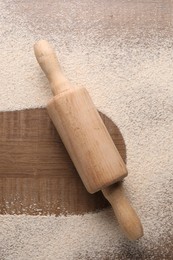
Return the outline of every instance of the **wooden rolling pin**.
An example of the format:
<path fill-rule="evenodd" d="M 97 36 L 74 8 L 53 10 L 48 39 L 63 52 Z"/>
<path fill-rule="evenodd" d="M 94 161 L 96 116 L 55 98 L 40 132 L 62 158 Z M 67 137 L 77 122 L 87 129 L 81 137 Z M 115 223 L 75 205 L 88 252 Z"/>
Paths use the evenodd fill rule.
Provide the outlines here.
<path fill-rule="evenodd" d="M 89 95 L 85 88 L 72 87 L 68 80 L 66 79 L 61 70 L 58 60 L 54 51 L 47 41 L 41 40 L 34 45 L 35 55 L 39 64 L 49 80 L 52 92 L 55 96 L 50 101 L 47 107 L 48 113 L 54 124 L 72 160 L 88 192 L 93 193 L 102 190 L 104 195 L 112 206 L 119 223 L 129 239 L 134 240 L 140 238 L 143 234 L 142 226 L 138 217 L 126 198 L 125 197 L 121 185 L 114 184 L 127 176 L 127 172 L 126 167 L 106 128 Z"/>

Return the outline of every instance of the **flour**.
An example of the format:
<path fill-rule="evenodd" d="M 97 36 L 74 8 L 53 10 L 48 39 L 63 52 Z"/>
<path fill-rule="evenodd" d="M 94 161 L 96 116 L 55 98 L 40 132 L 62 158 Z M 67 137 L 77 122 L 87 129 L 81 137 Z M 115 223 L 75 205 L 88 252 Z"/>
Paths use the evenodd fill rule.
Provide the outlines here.
<path fill-rule="evenodd" d="M 128 1 L 128 7 L 123 7 L 123 1 L 98 1 L 80 1 L 76 7 L 76 1 L 65 2 L 61 1 L 43 1 L 41 5 L 36 1 L 31 4 L 26 0 L 4 1 L 0 0 L 1 11 L 0 18 L 1 31 L 0 54 L 1 85 L 0 90 L 0 111 L 32 108 L 45 106 L 52 95 L 49 88 L 47 80 L 40 69 L 34 57 L 32 46 L 36 40 L 43 38 L 50 40 L 56 49 L 61 63 L 66 74 L 74 85 L 86 87 L 90 93 L 97 108 L 113 120 L 120 129 L 126 144 L 128 176 L 125 181 L 126 193 L 131 200 L 141 219 L 144 227 L 144 237 L 138 242 L 128 242 L 121 234 L 114 219 L 112 211 L 108 210 L 98 213 L 91 213 L 80 216 L 62 216 L 58 217 L 50 216 L 0 216 L 0 259 L 5 260 L 51 259 L 106 259 L 105 254 L 110 259 L 172 259 L 170 250 L 173 237 L 172 183 L 173 169 L 173 52 L 172 30 L 169 26 L 169 12 L 161 16 L 163 10 L 157 3 L 145 4 Z M 167 16 L 163 22 L 157 18 Z M 165 8 L 171 11 L 165 2 Z M 123 18 L 124 23 L 118 23 Z"/>
<path fill-rule="evenodd" d="M 157 240 L 152 240 L 147 244 L 147 239 L 146 237 L 137 242 L 130 242 L 123 238 L 117 229 L 118 228 L 114 221 L 113 213 L 109 210 L 106 210 L 96 214 L 86 214 L 82 216 L 62 216 L 58 217 L 50 216 L 26 216 L 22 215 L 18 216 L 0 216 L 1 229 L 0 230 L 0 237 L 1 259 L 4 260 L 10 260 L 15 259 L 19 260 L 30 259 L 44 259 L 48 260 L 65 259 L 100 259 L 142 259 L 145 255 L 147 259 L 155 259 L 154 256 L 164 257 L 167 254 L 158 251 L 160 254 L 156 254 L 154 250 L 158 248 L 158 242 L 161 247 L 162 244 L 161 238 L 157 237 Z M 150 232 L 154 231 L 154 224 L 152 220 L 151 222 L 153 226 Z M 162 235 L 158 229 L 157 234 Z M 110 258 L 105 258 L 106 256 Z"/>

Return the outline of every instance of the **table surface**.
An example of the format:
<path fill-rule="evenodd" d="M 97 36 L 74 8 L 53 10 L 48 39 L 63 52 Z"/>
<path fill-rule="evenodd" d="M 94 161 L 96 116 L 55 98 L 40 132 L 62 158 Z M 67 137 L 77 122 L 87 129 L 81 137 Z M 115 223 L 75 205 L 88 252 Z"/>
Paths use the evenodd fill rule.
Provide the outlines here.
<path fill-rule="evenodd" d="M 0 189 L 0 214 L 21 214 L 26 213 L 32 215 L 62 214 L 73 213 L 80 214 L 93 211 L 107 207 L 108 205 L 101 192 L 91 195 L 85 189 L 54 127 L 49 118 L 45 109 L 32 109 L 23 111 L 5 112 L 0 112 Z M 91 1 L 93 5 L 90 12 L 84 13 L 80 23 L 82 27 L 86 17 L 90 21 L 98 19 L 100 23 L 98 34 L 103 30 L 104 37 L 109 39 L 109 34 L 116 34 L 117 30 L 122 31 L 124 41 L 128 41 L 129 38 L 136 39 L 145 46 L 147 47 L 149 43 L 148 39 L 157 39 L 159 45 L 165 39 L 172 41 L 173 32 L 172 27 L 172 0 L 147 0 L 135 1 L 137 0 L 125 1 L 117 1 Z M 21 12 L 25 13 L 26 19 L 30 26 L 31 30 L 40 31 L 40 27 L 35 27 L 35 21 L 39 23 L 46 10 L 48 10 L 43 36 L 45 36 L 45 32 L 52 22 L 51 17 L 51 13 L 55 14 L 54 5 L 47 4 L 47 1 L 43 1 L 41 6 L 35 2 L 22 1 L 23 4 L 14 5 L 15 12 L 21 14 Z M 119 130 L 113 122 L 106 115 L 100 114 L 124 160 L 126 160 L 126 147 L 122 136 Z M 164 248 L 155 248 L 155 259 L 162 259 L 162 251 L 167 252 L 164 259 L 172 259 L 172 245 L 165 243 Z M 64 1 L 58 1 L 56 5 L 60 5 L 60 9 L 64 9 L 64 16 L 57 14 L 56 23 L 51 27 L 52 31 L 56 28 L 60 18 L 63 22 L 70 9 L 70 3 L 68 8 L 64 5 Z M 145 255 L 140 259 L 147 259 L 147 251 Z M 81 16 L 80 9 L 78 13 L 73 16 Z M 67 27 L 65 33 L 72 29 Z M 77 30 L 75 34 L 81 34 Z M 128 259 L 133 259 L 130 255 Z M 89 6 L 86 0 L 86 6 Z"/>
<path fill-rule="evenodd" d="M 92 195 L 87 192 L 80 179 L 70 159 L 64 146 L 45 109 L 30 110 L 10 112 L 0 112 L 0 119 L 1 123 L 0 126 L 0 166 L 0 189 L 3 191 L 0 194 L 0 214 L 18 214 L 27 213 L 32 215 L 43 214 L 54 214 L 56 215 L 70 213 L 83 213 L 97 210 L 106 207 L 108 204 L 100 192 Z M 126 154 L 124 140 L 119 130 L 111 120 L 104 115 L 100 114 L 107 128 L 122 156 L 125 161 Z"/>

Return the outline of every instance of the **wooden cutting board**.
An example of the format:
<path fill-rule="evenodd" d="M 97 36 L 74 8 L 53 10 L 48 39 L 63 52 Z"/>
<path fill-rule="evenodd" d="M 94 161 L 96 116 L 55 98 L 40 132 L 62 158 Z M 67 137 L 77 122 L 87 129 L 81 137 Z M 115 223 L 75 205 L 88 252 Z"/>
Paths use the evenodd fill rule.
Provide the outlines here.
<path fill-rule="evenodd" d="M 64 147 L 58 134 L 49 118 L 45 109 L 31 109 L 29 110 L 10 112 L 0 112 L 0 119 L 0 173 L 0 214 L 21 214 L 26 213 L 32 215 L 42 214 L 41 215 L 53 214 L 57 215 L 61 214 L 74 213 L 80 214 L 101 209 L 107 206 L 108 204 L 101 192 L 92 195 L 87 192 L 80 179 Z M 113 122 L 104 115 L 100 113 L 101 116 L 119 151 L 124 160 L 126 159 L 125 143 L 119 130 Z"/>

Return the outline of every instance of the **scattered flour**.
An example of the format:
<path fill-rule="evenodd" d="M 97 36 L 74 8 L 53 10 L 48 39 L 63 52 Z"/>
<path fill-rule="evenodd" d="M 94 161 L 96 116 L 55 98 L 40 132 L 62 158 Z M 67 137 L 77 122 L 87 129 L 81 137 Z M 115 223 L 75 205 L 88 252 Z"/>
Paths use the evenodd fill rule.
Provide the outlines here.
<path fill-rule="evenodd" d="M 70 216 L 62 216 L 58 217 L 50 216 L 27 216 L 23 215 L 15 216 L 5 215 L 0 217 L 1 228 L 0 229 L 0 238 L 1 260 L 11 260 L 15 259 L 19 260 L 34 259 L 34 260 L 41 259 L 50 260 L 63 259 L 67 260 L 78 259 L 94 259 L 98 260 L 107 259 L 111 260 L 120 259 L 171 259 L 171 255 L 166 250 L 165 246 L 171 246 L 171 242 L 166 240 L 168 238 L 163 238 L 159 228 L 157 231 L 157 235 L 152 236 L 156 239 L 151 239 L 153 228 L 150 232 L 149 236 L 144 238 L 137 242 L 131 242 L 122 237 L 119 231 L 117 232 L 118 227 L 113 220 L 114 217 L 112 211 L 106 210 L 99 213 L 92 213 L 81 216 L 74 215 Z M 164 250 L 162 250 L 163 242 L 164 240 Z M 155 224 L 152 220 L 150 224 L 154 225 Z M 166 225 L 164 218 L 162 223 Z"/>
<path fill-rule="evenodd" d="M 173 35 L 168 23 L 158 20 L 162 13 L 162 6 L 155 2 L 150 5 L 128 1 L 128 7 L 121 1 L 79 1 L 77 5 L 75 1 L 43 1 L 22 1 L 0 0 L 1 13 L 0 18 L 0 60 L 1 81 L 0 94 L 0 110 L 4 111 L 38 107 L 44 107 L 51 96 L 47 81 L 36 62 L 33 53 L 32 46 L 35 41 L 41 38 L 49 39 L 55 46 L 62 64 L 67 76 L 74 84 L 86 86 L 90 93 L 97 107 L 114 121 L 120 129 L 126 143 L 127 155 L 127 164 L 129 175 L 125 182 L 126 191 L 141 218 L 144 228 L 145 236 L 138 242 L 132 243 L 123 238 L 118 229 L 111 211 L 107 210 L 99 213 L 76 216 L 45 217 L 39 216 L 0 216 L 0 260 L 57 259 L 172 259 L 171 252 L 171 241 L 173 241 L 173 211 L 172 207 L 173 153 Z M 169 22 L 169 13 L 164 14 Z M 171 11 L 166 2 L 164 7 Z M 106 253 L 109 258 L 104 258 Z"/>

